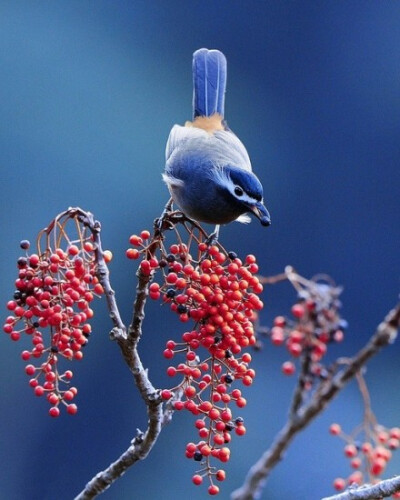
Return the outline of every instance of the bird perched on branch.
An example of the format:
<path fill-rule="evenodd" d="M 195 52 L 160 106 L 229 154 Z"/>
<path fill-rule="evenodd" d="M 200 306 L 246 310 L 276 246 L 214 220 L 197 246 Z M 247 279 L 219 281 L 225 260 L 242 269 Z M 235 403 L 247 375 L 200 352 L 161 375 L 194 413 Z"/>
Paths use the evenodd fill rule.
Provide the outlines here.
<path fill-rule="evenodd" d="M 235 220 L 242 222 L 250 222 L 247 212 L 254 214 L 260 221 L 263 226 L 269 226 L 271 222 L 269 213 L 263 203 L 263 188 L 257 176 L 253 173 L 249 157 L 245 147 L 239 139 L 229 128 L 224 118 L 224 108 L 227 72 L 226 58 L 221 51 L 202 48 L 193 53 L 193 121 L 186 122 L 184 126 L 174 125 L 170 133 L 166 147 L 166 164 L 163 178 L 169 189 L 172 199 L 189 218 L 198 221 L 217 225 L 216 234 L 218 234 L 219 225 L 229 223 Z"/>

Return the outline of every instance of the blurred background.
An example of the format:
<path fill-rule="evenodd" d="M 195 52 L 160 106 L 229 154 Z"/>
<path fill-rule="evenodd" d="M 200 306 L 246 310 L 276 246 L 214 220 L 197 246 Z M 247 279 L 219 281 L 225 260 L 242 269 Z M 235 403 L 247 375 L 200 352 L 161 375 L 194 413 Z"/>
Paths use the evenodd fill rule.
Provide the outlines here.
<path fill-rule="evenodd" d="M 400 4 L 396 2 L 352 1 L 278 2 L 200 1 L 44 1 L 2 0 L 0 7 L 0 160 L 1 187 L 1 304 L 12 298 L 20 239 L 32 239 L 59 212 L 75 204 L 94 213 L 102 223 L 104 247 L 113 250 L 112 280 L 124 319 L 129 322 L 135 286 L 135 266 L 124 257 L 130 234 L 150 227 L 169 197 L 161 180 L 165 145 L 171 126 L 191 118 L 191 56 L 199 47 L 220 48 L 228 58 L 227 120 L 247 147 L 255 170 L 262 181 L 274 225 L 265 230 L 256 222 L 246 226 L 235 223 L 221 230 L 222 244 L 240 254 L 257 253 L 263 275 L 278 274 L 289 263 L 307 277 L 323 271 L 344 286 L 343 313 L 350 326 L 343 344 L 331 348 L 331 357 L 350 355 L 362 346 L 397 299 L 399 290 L 400 196 Z M 73 498 L 90 478 L 123 453 L 137 429 L 146 427 L 146 412 L 116 345 L 108 340 L 110 325 L 104 299 L 95 305 L 94 331 L 83 361 L 73 366 L 78 393 L 79 414 L 50 419 L 47 402 L 32 395 L 19 352 L 29 345 L 27 338 L 14 345 L 5 335 L 0 337 L 0 460 L 0 497 L 9 500 L 61 500 Z M 261 498 L 316 500 L 331 493 L 333 478 L 351 473 L 340 440 L 327 434 L 330 423 L 338 420 L 348 432 L 362 420 L 362 404 L 353 382 L 303 434 L 296 438 L 284 461 L 275 468 Z M 279 372 L 287 353 L 269 345 L 253 357 L 258 374 L 253 386 L 245 391 L 249 404 L 241 413 L 247 424 L 247 436 L 234 439 L 221 499 L 241 485 L 246 473 L 284 423 L 294 382 Z M 103 495 L 103 499 L 206 498 L 206 488 L 190 485 L 196 465 L 184 457 L 185 443 L 196 438 L 191 415 L 178 414 L 164 431 L 148 458 L 131 469 Z M 400 352 L 398 342 L 370 362 L 366 376 L 378 421 L 389 427 L 400 425 Z M 168 363 L 161 355 L 166 341 L 181 334 L 183 326 L 157 304 L 149 304 L 140 351 L 155 386 L 166 387 L 172 383 L 165 373 Z M 275 315 L 288 313 L 296 294 L 282 283 L 264 291 L 263 324 L 269 325 Z M 400 473 L 400 454 L 396 453 L 386 474 Z"/>

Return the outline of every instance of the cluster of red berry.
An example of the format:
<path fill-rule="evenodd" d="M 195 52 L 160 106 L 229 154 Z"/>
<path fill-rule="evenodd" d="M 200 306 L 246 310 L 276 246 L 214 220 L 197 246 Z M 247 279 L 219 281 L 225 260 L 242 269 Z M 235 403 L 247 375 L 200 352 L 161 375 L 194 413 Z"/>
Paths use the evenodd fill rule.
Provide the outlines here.
<path fill-rule="evenodd" d="M 60 413 L 60 403 L 65 404 L 68 414 L 76 414 L 77 406 L 71 402 L 77 394 L 77 389 L 69 386 L 73 371 L 59 372 L 59 358 L 80 360 L 83 356 L 82 348 L 86 345 L 91 331 L 89 321 L 94 315 L 90 305 L 95 296 L 103 293 L 103 289 L 97 278 L 93 244 L 90 239 L 73 243 L 69 242 L 65 251 L 60 246 L 53 249 L 47 248 L 44 252 L 28 254 L 30 244 L 26 239 L 19 244 L 26 253 L 17 260 L 18 275 L 13 299 L 6 304 L 11 314 L 6 320 L 2 330 L 14 341 L 18 341 L 23 333 L 29 336 L 32 343 L 32 349 L 22 351 L 21 358 L 30 363 L 25 366 L 25 372 L 30 378 L 29 383 L 37 397 L 45 395 L 51 406 L 49 413 L 52 417 L 57 417 Z"/>
<path fill-rule="evenodd" d="M 364 425 L 359 428 L 357 435 L 349 436 L 343 433 L 339 424 L 335 423 L 330 426 L 330 434 L 341 437 L 346 443 L 344 447 L 344 454 L 350 460 L 350 464 L 354 472 L 350 474 L 347 479 L 339 478 L 334 479 L 333 487 L 338 491 L 342 491 L 349 485 L 353 484 L 360 485 L 366 482 L 373 484 L 378 483 L 383 472 L 392 456 L 392 452 L 400 447 L 400 428 L 397 427 L 389 429 L 377 424 L 370 426 L 366 429 Z M 400 498 L 400 492 L 393 494 L 393 498 Z"/>
<path fill-rule="evenodd" d="M 245 387 L 252 384 L 256 372 L 249 367 L 252 355 L 242 350 L 256 343 L 253 323 L 256 311 L 262 310 L 263 304 L 258 296 L 264 288 L 255 274 L 258 270 L 255 257 L 249 254 L 243 263 L 234 252 L 227 252 L 218 245 L 209 246 L 203 242 L 196 245 L 196 260 L 190 255 L 188 246 L 182 242 L 169 246 L 168 251 L 160 244 L 157 258 L 154 251 L 149 256 L 148 231 L 143 231 L 140 236 L 135 235 L 130 238 L 130 243 L 136 247 L 127 250 L 127 257 L 132 258 L 144 257 L 140 264 L 141 271 L 147 274 L 157 270 L 162 275 L 162 283 L 152 283 L 149 288 L 149 294 L 152 299 L 161 299 L 183 322 L 194 321 L 193 328 L 184 332 L 179 341 L 169 340 L 164 351 L 164 357 L 169 360 L 180 356 L 175 366 L 169 366 L 166 373 L 171 377 L 178 376 L 182 379 L 174 388 L 160 392 L 165 401 L 172 400 L 175 410 L 187 410 L 197 417 L 195 424 L 200 440 L 196 443 L 189 443 L 186 448 L 186 457 L 201 463 L 201 467 L 192 478 L 193 484 L 200 485 L 206 476 L 209 480 L 208 492 L 212 495 L 219 494 L 219 488 L 213 480 L 221 481 L 225 480 L 225 471 L 212 466 L 211 459 L 216 459 L 223 463 L 229 461 L 230 451 L 227 445 L 231 440 L 232 431 L 240 436 L 245 434 L 246 430 L 242 417 L 233 417 L 229 404 L 241 408 L 247 404 L 240 389 L 231 387 L 235 381 L 240 381 Z M 181 398 L 177 399 L 177 394 L 182 394 Z"/>
<path fill-rule="evenodd" d="M 291 308 L 291 320 L 280 315 L 274 319 L 273 326 L 268 332 L 272 344 L 276 346 L 285 345 L 292 358 L 298 358 L 304 355 L 308 359 L 306 389 L 312 387 L 314 377 L 324 377 L 325 371 L 320 362 L 327 351 L 327 344 L 342 341 L 347 323 L 339 316 L 340 302 L 337 297 L 341 289 L 327 284 L 304 280 L 303 287 L 299 292 L 298 300 Z M 283 374 L 292 375 L 296 369 L 295 364 L 291 361 L 285 361 L 282 366 Z"/>

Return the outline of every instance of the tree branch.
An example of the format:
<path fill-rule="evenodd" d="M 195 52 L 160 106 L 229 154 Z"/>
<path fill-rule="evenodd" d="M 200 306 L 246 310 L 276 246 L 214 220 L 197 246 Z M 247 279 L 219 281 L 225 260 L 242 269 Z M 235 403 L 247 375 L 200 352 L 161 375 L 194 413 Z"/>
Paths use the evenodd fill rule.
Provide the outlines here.
<path fill-rule="evenodd" d="M 264 484 L 273 467 L 282 459 L 284 453 L 297 433 L 307 426 L 314 418 L 322 412 L 327 405 L 340 391 L 348 381 L 352 379 L 366 362 L 373 356 L 379 352 L 381 348 L 386 346 L 395 340 L 400 323 L 400 303 L 390 311 L 384 320 L 378 327 L 375 333 L 368 342 L 349 362 L 341 371 L 334 376 L 322 382 L 319 389 L 311 400 L 295 414 L 290 417 L 271 446 L 250 469 L 243 485 L 231 494 L 231 499 L 236 500 L 253 500 Z"/>
<path fill-rule="evenodd" d="M 368 484 L 355 488 L 350 488 L 346 491 L 342 493 L 328 497 L 323 498 L 322 500 L 375 500 L 388 497 L 400 491 L 400 476 L 397 476 L 390 479 L 384 480 L 374 485 Z"/>
<path fill-rule="evenodd" d="M 144 317 L 144 309 L 152 276 L 143 274 L 139 269 L 137 274 L 138 281 L 132 319 L 128 331 L 121 319 L 115 298 L 115 293 L 111 287 L 108 268 L 104 260 L 100 236 L 100 224 L 89 214 L 84 213 L 81 218 L 82 223 L 88 226 L 92 232 L 95 247 L 98 270 L 98 278 L 104 289 L 109 310 L 110 317 L 114 327 L 111 333 L 111 338 L 117 341 L 125 361 L 134 377 L 136 385 L 146 405 L 148 414 L 148 428 L 144 433 L 139 430 L 128 448 L 115 462 L 92 478 L 75 500 L 88 500 L 95 497 L 106 489 L 116 480 L 123 475 L 126 470 L 138 461 L 146 458 L 156 441 L 161 430 L 162 423 L 165 418 L 162 411 L 162 402 L 158 390 L 154 388 L 141 361 L 137 348 L 142 332 L 142 324 Z"/>

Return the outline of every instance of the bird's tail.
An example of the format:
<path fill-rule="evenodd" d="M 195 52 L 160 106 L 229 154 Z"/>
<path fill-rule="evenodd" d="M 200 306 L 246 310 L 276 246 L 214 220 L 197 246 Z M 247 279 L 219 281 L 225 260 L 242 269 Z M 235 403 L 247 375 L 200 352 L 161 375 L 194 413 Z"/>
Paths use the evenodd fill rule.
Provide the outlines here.
<path fill-rule="evenodd" d="M 227 63 L 224 54 L 218 50 L 210 50 L 203 48 L 194 52 L 193 57 L 193 118 L 200 116 L 210 116 L 216 113 L 224 117 L 224 108 L 227 72 Z"/>

